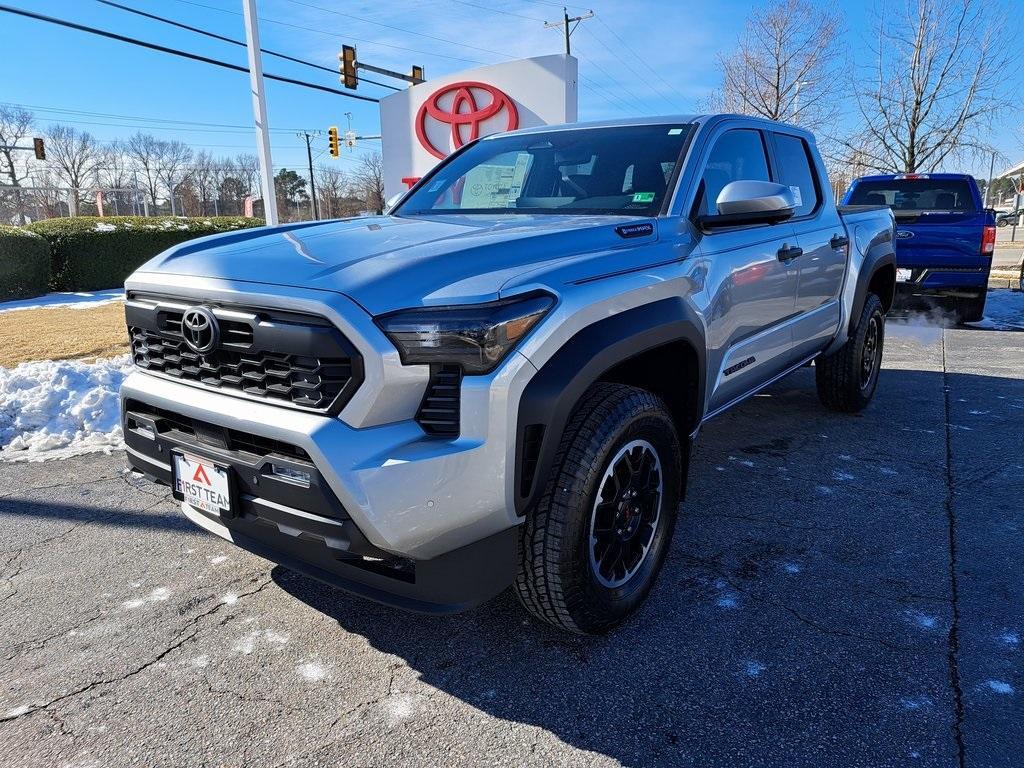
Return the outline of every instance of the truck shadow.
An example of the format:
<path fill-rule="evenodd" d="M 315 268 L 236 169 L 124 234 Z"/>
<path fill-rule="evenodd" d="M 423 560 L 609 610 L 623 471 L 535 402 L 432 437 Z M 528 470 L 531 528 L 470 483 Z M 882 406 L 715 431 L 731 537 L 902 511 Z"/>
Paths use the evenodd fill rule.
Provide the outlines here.
<path fill-rule="evenodd" d="M 948 669 L 948 634 L 952 619 L 946 456 L 950 448 L 965 492 L 973 478 L 988 508 L 1010 510 L 1017 501 L 996 495 L 1005 468 L 1024 459 L 1018 432 L 1024 410 L 1024 380 L 890 368 L 883 375 L 875 405 L 859 416 L 837 416 L 818 406 L 810 370 L 800 371 L 707 426 L 692 462 L 690 488 L 669 558 L 649 602 L 635 619 L 604 638 L 571 637 L 527 618 L 510 592 L 467 614 L 437 618 L 408 614 L 359 600 L 278 567 L 272 575 L 280 587 L 385 653 L 401 658 L 413 674 L 396 678 L 396 695 L 411 677 L 458 700 L 441 717 L 465 719 L 472 710 L 545 730 L 549 737 L 628 765 L 747 765 L 898 764 L 919 757 L 929 764 L 956 762 L 951 726 L 955 716 Z"/>

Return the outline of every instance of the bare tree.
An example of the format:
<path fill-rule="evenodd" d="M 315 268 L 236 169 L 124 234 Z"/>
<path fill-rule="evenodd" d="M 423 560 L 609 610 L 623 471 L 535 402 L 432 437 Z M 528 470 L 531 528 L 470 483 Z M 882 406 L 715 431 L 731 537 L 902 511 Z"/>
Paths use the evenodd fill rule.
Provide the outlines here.
<path fill-rule="evenodd" d="M 802 0 L 774 0 L 753 13 L 748 19 L 737 48 L 733 53 L 719 57 L 723 75 L 723 87 L 715 106 L 725 111 L 765 117 L 769 119 L 794 122 L 816 129 L 835 120 L 841 95 L 837 91 L 840 50 L 837 46 L 841 24 L 839 16 Z"/>
<path fill-rule="evenodd" d="M 175 141 L 159 141 L 159 165 L 157 169 L 157 176 L 168 191 L 171 207 L 171 214 L 176 216 L 175 192 L 179 184 L 184 181 L 190 171 L 189 164 L 193 156 L 191 148 L 185 143 L 175 140 Z"/>
<path fill-rule="evenodd" d="M 353 172 L 353 185 L 356 192 L 365 202 L 366 209 L 379 212 L 383 211 L 384 201 L 383 166 L 380 153 L 375 152 L 370 154 L 365 154 L 360 157 L 359 164 Z"/>
<path fill-rule="evenodd" d="M 133 171 L 131 167 L 131 161 L 126 152 L 123 142 L 116 140 L 102 147 L 102 155 L 97 174 L 99 186 L 105 190 L 105 198 L 113 204 L 115 216 L 129 212 L 136 202 L 134 199 L 135 193 L 129 191 L 133 185 Z"/>
<path fill-rule="evenodd" d="M 315 176 L 317 196 L 321 214 L 327 218 L 334 218 L 342 215 L 342 202 L 347 193 L 348 181 L 341 169 L 330 167 L 317 167 L 315 171 Z"/>
<path fill-rule="evenodd" d="M 161 142 L 152 135 L 139 132 L 129 138 L 125 143 L 125 151 L 142 174 L 150 204 L 155 208 L 157 204 L 160 188 L 160 182 L 157 172 L 160 166 Z"/>
<path fill-rule="evenodd" d="M 4 182 L 15 188 L 13 192 L 15 219 L 17 223 L 24 224 L 27 220 L 24 207 L 24 199 L 20 190 L 21 182 L 27 178 L 27 162 L 19 163 L 12 146 L 18 145 L 29 136 L 33 125 L 33 114 L 27 110 L 17 107 L 0 106 L 0 171 Z"/>
<path fill-rule="evenodd" d="M 201 151 L 196 154 L 192 162 L 192 179 L 198 199 L 200 215 L 206 215 L 209 201 L 215 196 L 217 187 L 217 162 L 209 152 Z"/>
<path fill-rule="evenodd" d="M 1008 65 L 1010 46 L 997 44 L 996 27 L 1004 17 L 980 0 L 906 0 L 901 11 L 889 6 L 885 15 L 876 18 L 877 46 L 870 87 L 859 91 L 857 101 L 863 126 L 858 142 L 869 169 L 885 172 L 927 172 L 940 167 L 948 158 L 989 150 L 986 138 L 991 118 L 1002 106 L 1004 81 L 999 72 Z"/>
<path fill-rule="evenodd" d="M 102 149 L 98 141 L 89 133 L 69 126 L 55 124 L 50 126 L 47 132 L 47 161 L 62 182 L 72 189 L 71 199 L 71 216 L 77 215 L 80 191 L 95 184 L 97 170 L 101 163 Z"/>

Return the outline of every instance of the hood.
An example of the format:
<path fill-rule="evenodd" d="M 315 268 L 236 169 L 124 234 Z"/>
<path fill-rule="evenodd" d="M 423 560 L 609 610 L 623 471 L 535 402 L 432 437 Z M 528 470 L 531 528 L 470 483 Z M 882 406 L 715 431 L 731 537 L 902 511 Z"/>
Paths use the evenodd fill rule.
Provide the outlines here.
<path fill-rule="evenodd" d="M 162 253 L 140 268 L 140 272 L 224 279 L 343 292 L 373 315 L 408 307 L 479 302 L 497 299 L 503 284 L 556 260 L 638 244 L 658 238 L 656 220 L 617 216 L 522 215 L 443 215 L 407 217 L 376 217 L 240 231 L 189 241 Z M 652 220 L 654 233 L 626 239 L 616 232 L 616 226 Z"/>

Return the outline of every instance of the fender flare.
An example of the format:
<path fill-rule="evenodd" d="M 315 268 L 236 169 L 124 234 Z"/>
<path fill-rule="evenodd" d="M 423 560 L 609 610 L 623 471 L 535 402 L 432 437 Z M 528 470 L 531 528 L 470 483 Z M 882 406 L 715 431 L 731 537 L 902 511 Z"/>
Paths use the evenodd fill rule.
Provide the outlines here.
<path fill-rule="evenodd" d="M 528 383 L 520 399 L 517 418 L 514 486 L 516 512 L 523 516 L 543 488 L 544 481 L 550 474 L 561 439 L 576 404 L 588 387 L 617 365 L 650 350 L 674 342 L 685 341 L 695 350 L 697 356 L 698 408 L 703 409 L 706 380 L 706 347 L 703 325 L 692 308 L 681 297 L 671 297 L 606 317 L 580 330 L 551 357 Z M 687 443 L 689 435 L 679 435 L 682 442 Z"/>
<path fill-rule="evenodd" d="M 896 259 L 891 240 L 880 240 L 871 244 L 858 273 L 856 287 L 850 311 L 847 334 L 852 334 L 859 319 L 865 303 L 870 283 L 876 274 L 882 269 L 891 266 L 895 271 L 896 265 Z M 891 307 L 894 295 L 879 297 Z M 892 288 L 895 293 L 895 283 Z"/>

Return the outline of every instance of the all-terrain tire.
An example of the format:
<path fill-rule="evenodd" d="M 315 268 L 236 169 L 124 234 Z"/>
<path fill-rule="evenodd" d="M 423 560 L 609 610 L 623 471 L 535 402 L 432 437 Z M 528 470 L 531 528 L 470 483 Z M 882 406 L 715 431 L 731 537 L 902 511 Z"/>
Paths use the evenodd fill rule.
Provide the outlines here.
<path fill-rule="evenodd" d="M 661 399 L 648 391 L 620 384 L 598 383 L 588 389 L 577 405 L 563 434 L 552 469 L 537 505 L 528 512 L 520 537 L 520 565 L 515 587 L 519 600 L 532 615 L 561 629 L 580 634 L 600 634 L 620 624 L 641 606 L 657 577 L 671 541 L 684 480 L 683 451 L 671 416 Z M 629 558 L 640 557 L 632 574 L 621 561 L 623 583 L 615 584 L 616 568 L 603 575 L 594 548 L 602 548 L 597 536 L 624 536 L 618 546 L 634 548 Z M 635 476 L 647 474 L 635 483 L 642 498 L 653 499 L 654 467 L 659 467 L 658 516 L 653 520 L 654 501 L 630 508 L 629 493 Z M 616 527 L 629 516 L 632 521 L 639 516 L 649 543 L 639 556 L 629 526 Z M 648 469 L 631 474 L 628 469 L 645 462 Z M 610 526 L 598 521 L 615 509 Z M 610 468 L 625 466 L 624 481 Z"/>
<path fill-rule="evenodd" d="M 818 357 L 815 361 L 816 384 L 819 398 L 823 405 L 832 410 L 849 413 L 861 411 L 869 404 L 876 389 L 880 370 L 884 340 L 884 324 L 885 318 L 881 301 L 877 295 L 868 294 L 858 322 L 846 343 L 834 353 Z"/>
<path fill-rule="evenodd" d="M 983 293 L 978 296 L 970 298 L 957 298 L 955 301 L 956 320 L 958 324 L 968 323 L 981 321 L 984 317 L 984 312 L 987 294 Z"/>

